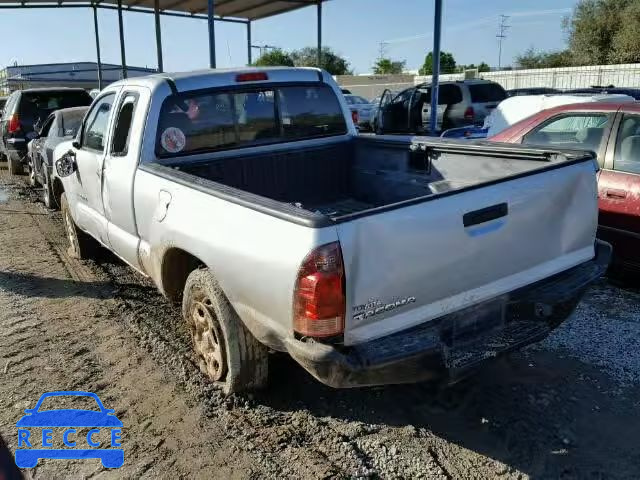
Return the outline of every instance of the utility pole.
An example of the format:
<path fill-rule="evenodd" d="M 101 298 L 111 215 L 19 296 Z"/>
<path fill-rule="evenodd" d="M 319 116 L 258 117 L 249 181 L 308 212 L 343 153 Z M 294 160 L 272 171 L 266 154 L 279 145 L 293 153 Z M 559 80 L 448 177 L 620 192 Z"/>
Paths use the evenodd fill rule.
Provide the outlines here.
<path fill-rule="evenodd" d="M 507 20 L 511 17 L 503 14 L 500 17 L 500 22 L 497 36 L 499 43 L 498 71 L 501 69 L 501 65 L 502 47 L 503 41 L 506 37 L 506 32 L 511 26 L 507 24 Z"/>
<path fill-rule="evenodd" d="M 389 42 L 381 41 L 379 44 L 379 54 L 378 58 L 381 59 L 386 58 L 387 49 L 389 44 L 387 43 Z"/>

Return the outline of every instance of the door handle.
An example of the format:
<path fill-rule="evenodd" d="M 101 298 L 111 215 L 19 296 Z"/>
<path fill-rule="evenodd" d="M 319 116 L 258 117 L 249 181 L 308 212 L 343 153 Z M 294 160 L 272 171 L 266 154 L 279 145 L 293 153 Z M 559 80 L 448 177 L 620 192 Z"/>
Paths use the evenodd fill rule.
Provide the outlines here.
<path fill-rule="evenodd" d="M 463 214 L 463 224 L 465 228 L 476 225 L 488 222 L 508 215 L 508 203 L 502 203 L 474 211 Z"/>
<path fill-rule="evenodd" d="M 627 193 L 625 190 L 615 189 L 607 189 L 605 192 L 606 198 L 624 199 L 627 197 Z"/>

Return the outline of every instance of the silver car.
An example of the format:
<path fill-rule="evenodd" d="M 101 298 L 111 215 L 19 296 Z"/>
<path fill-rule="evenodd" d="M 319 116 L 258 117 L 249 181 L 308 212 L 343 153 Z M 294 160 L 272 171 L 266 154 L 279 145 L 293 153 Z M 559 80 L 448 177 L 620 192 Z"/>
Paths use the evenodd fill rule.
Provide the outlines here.
<path fill-rule="evenodd" d="M 373 115 L 375 105 L 363 97 L 351 94 L 344 95 L 350 110 L 357 112 L 357 126 L 361 129 L 371 129 L 371 122 Z"/>

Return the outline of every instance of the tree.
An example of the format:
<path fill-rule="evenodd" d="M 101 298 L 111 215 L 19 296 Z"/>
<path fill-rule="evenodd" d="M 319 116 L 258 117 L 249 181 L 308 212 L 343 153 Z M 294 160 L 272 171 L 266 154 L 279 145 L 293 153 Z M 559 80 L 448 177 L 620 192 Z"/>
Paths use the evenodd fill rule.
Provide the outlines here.
<path fill-rule="evenodd" d="M 452 54 L 448 52 L 444 52 L 440 51 L 440 72 L 445 74 L 448 73 L 456 73 L 456 62 Z M 426 57 L 423 66 L 420 68 L 419 73 L 421 75 L 433 75 L 433 53 L 429 52 Z"/>
<path fill-rule="evenodd" d="M 293 67 L 294 63 L 290 55 L 280 49 L 274 49 L 266 52 L 257 59 L 253 64 L 255 66 L 288 66 Z"/>
<path fill-rule="evenodd" d="M 640 0 L 579 0 L 570 16 L 564 19 L 564 25 L 568 38 L 568 49 L 554 52 L 541 52 L 531 48 L 517 57 L 516 62 L 522 68 L 546 68 L 579 65 L 593 65 L 640 62 Z"/>
<path fill-rule="evenodd" d="M 565 20 L 565 27 L 569 36 L 569 47 L 577 65 L 590 65 L 605 64 L 609 61 L 614 33 L 623 24 L 621 14 L 633 0 L 581 0 L 575 7 L 570 17 Z"/>
<path fill-rule="evenodd" d="M 523 53 L 517 56 L 515 60 L 516 65 L 520 68 L 527 69 L 550 68 L 556 68 L 570 66 L 573 64 L 571 52 L 568 50 L 553 52 L 536 51 L 532 46 Z"/>
<path fill-rule="evenodd" d="M 379 58 L 373 66 L 373 70 L 375 74 L 401 74 L 404 70 L 407 61 L 393 61 L 388 58 Z"/>
<path fill-rule="evenodd" d="M 485 62 L 481 62 L 478 66 L 479 73 L 480 72 L 487 72 L 491 71 L 491 67 L 486 63 Z"/>
<path fill-rule="evenodd" d="M 569 18 L 565 19 L 565 25 L 569 38 L 569 47 L 575 65 L 593 65 L 640 61 L 640 40 L 637 35 L 640 30 L 640 0 L 580 0 Z"/>
<path fill-rule="evenodd" d="M 619 26 L 612 39 L 612 50 L 609 56 L 610 63 L 636 63 L 640 62 L 640 2 L 634 2 L 625 9 L 623 13 L 624 21 Z"/>
<path fill-rule="evenodd" d="M 323 47 L 320 67 L 326 70 L 333 75 L 344 75 L 351 74 L 348 61 L 342 57 L 333 52 L 331 48 L 327 47 Z M 318 67 L 317 62 L 317 47 L 306 47 L 299 50 L 293 51 L 290 56 L 295 66 L 306 67 Z"/>

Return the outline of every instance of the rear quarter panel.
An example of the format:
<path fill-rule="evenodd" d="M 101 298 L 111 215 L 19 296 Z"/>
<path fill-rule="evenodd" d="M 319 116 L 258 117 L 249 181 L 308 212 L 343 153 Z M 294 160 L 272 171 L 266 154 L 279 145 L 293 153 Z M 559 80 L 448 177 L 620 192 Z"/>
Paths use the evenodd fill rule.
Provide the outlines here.
<path fill-rule="evenodd" d="M 144 269 L 163 291 L 162 267 L 165 254 L 172 247 L 180 248 L 201 260 L 213 273 L 236 311 L 255 336 L 273 348 L 278 348 L 277 341 L 292 335 L 292 310 L 293 290 L 298 270 L 304 258 L 314 247 L 337 240 L 336 228 L 332 226 L 318 229 L 298 225 L 185 186 L 143 170 L 137 170 L 134 199 L 137 224 L 141 240 L 140 259 Z M 171 195 L 167 210 L 165 200 Z"/>

